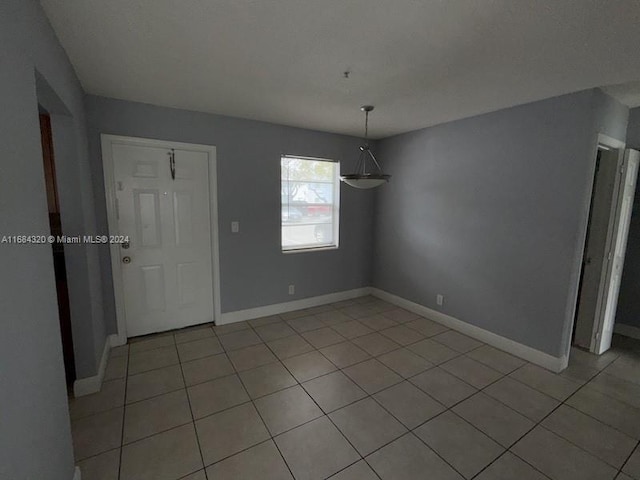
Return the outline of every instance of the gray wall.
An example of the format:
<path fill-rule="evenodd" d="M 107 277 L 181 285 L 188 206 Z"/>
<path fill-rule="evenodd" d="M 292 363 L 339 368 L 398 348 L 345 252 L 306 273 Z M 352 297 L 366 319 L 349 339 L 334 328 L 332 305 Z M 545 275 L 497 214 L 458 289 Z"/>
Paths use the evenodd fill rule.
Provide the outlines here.
<path fill-rule="evenodd" d="M 21 86 L 31 104 L 25 104 L 23 109 L 37 117 L 37 105 L 43 106 L 51 115 L 56 168 L 63 232 L 68 235 L 95 234 L 96 230 L 92 185 L 87 153 L 87 140 L 84 110 L 84 93 L 67 58 L 38 2 L 31 0 L 21 2 L 12 0 L 2 4 L 3 14 L 2 22 L 3 48 L 7 55 L 11 54 L 30 69 L 31 80 Z M 102 289 L 97 245 L 73 245 L 65 248 L 76 370 L 78 379 L 96 375 L 106 338 L 106 330 L 103 316 Z M 39 233 L 48 233 L 48 220 L 42 227 Z M 16 95 L 20 93 L 4 89 L 5 94 Z M 39 128 L 34 139 L 39 143 Z M 37 202 L 36 198 L 29 197 L 28 202 Z M 10 68 L 3 64 L 3 69 Z M 31 109 L 34 102 L 36 109 Z"/>
<path fill-rule="evenodd" d="M 624 141 L 627 137 L 627 130 L 630 119 L 630 112 L 629 108 L 603 92 L 599 88 L 592 90 L 592 103 L 594 128 L 595 132 L 602 133 L 619 140 Z"/>
<path fill-rule="evenodd" d="M 92 173 L 98 206 L 97 219 L 100 231 L 106 233 L 107 227 L 100 143 L 100 134 L 104 133 L 212 145 L 217 146 L 221 289 L 221 306 L 223 313 L 362 287 L 370 285 L 371 275 L 370 271 L 373 197 L 371 192 L 354 190 L 343 185 L 341 191 L 340 248 L 330 251 L 282 255 L 280 245 L 280 155 L 287 154 L 322 157 L 342 161 L 342 169 L 354 166 L 360 142 L 358 138 L 323 133 L 228 117 L 160 107 L 87 95 L 86 103 Z M 115 331 L 115 320 L 109 249 L 102 248 L 101 259 L 106 315 L 110 320 L 110 331 Z M 240 233 L 232 235 L 229 223 L 234 220 L 240 221 Z M 288 296 L 288 284 L 296 284 L 296 295 Z"/>
<path fill-rule="evenodd" d="M 38 101 L 44 104 L 54 112 L 54 147 L 61 150 L 58 159 L 62 172 L 58 179 L 60 190 L 67 193 L 63 205 L 63 226 L 86 231 L 88 216 L 93 208 L 88 173 L 82 90 L 67 59 L 38 3 L 33 0 L 5 0 L 0 5 L 0 140 L 3 158 L 0 164 L 0 235 L 45 234 L 49 231 L 38 117 Z M 0 478 L 13 480 L 34 479 L 69 480 L 73 477 L 74 464 L 62 356 L 51 249 L 49 245 L 19 246 L 0 244 L 0 310 L 2 314 L 2 331 L 0 341 Z M 100 315 L 94 317 L 99 306 L 101 290 L 99 278 L 91 279 L 92 260 L 97 267 L 97 254 L 81 248 L 69 253 L 69 274 L 76 275 L 83 288 L 70 284 L 74 332 L 90 333 L 82 341 L 88 345 L 87 350 L 75 350 L 80 374 L 95 371 L 95 343 L 104 344 L 104 329 Z M 89 302 L 85 302 L 82 296 L 89 296 Z"/>
<path fill-rule="evenodd" d="M 391 183 L 377 191 L 374 233 L 374 286 L 555 356 L 566 354 L 572 324 L 593 172 L 596 131 L 619 137 L 626 124 L 626 110 L 596 89 L 533 103 L 385 139 L 378 144 L 379 157 L 392 177 Z M 436 294 L 443 294 L 445 298 L 442 308 L 436 305 Z"/>
<path fill-rule="evenodd" d="M 640 149 L 640 107 L 638 108 L 634 108 L 629 111 L 629 119 L 627 129 L 627 145 L 629 148 Z"/>
<path fill-rule="evenodd" d="M 619 300 L 616 318 L 616 322 L 640 328 L 640 300 L 639 296 L 640 290 L 640 189 L 637 185 L 625 260 Z M 630 110 L 627 134 L 627 147 L 640 150 L 640 107 Z"/>

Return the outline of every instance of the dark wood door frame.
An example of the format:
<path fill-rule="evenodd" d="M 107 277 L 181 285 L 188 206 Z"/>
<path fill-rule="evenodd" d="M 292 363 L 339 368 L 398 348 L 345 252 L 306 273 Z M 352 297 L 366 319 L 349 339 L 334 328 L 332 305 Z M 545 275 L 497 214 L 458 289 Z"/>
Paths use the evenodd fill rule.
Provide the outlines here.
<path fill-rule="evenodd" d="M 66 379 L 68 389 L 72 388 L 76 376 L 73 343 L 65 259 L 63 243 L 53 242 L 52 246 L 60 326 Z M 63 235 L 61 221 L 55 165 L 51 120 L 48 114 L 40 113 L 41 138 L 48 209 L 49 214 L 50 234 L 56 236 Z"/>

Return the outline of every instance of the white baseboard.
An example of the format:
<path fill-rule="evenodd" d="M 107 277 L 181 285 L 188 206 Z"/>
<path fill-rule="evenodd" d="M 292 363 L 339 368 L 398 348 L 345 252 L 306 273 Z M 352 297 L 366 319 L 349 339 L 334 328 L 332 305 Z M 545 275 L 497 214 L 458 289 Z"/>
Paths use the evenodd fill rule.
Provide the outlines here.
<path fill-rule="evenodd" d="M 614 332 L 619 334 L 625 336 L 636 339 L 640 339 L 640 327 L 637 327 L 620 323 L 616 323 L 614 326 Z"/>
<path fill-rule="evenodd" d="M 269 316 L 302 309 L 346 300 L 370 294 L 372 288 L 368 287 L 339 292 L 282 303 L 231 312 L 226 312 L 221 315 L 221 320 L 217 325 L 222 325 L 242 321 Z"/>
<path fill-rule="evenodd" d="M 111 347 L 118 343 L 120 341 L 117 335 L 109 335 L 106 339 L 98 370 L 98 372 L 93 376 L 76 380 L 73 387 L 74 391 L 74 396 L 77 397 L 83 396 L 98 392 L 100 391 L 102 384 Z"/>
<path fill-rule="evenodd" d="M 555 357 L 546 353 L 478 327 L 450 316 L 379 289 L 371 288 L 371 294 L 381 299 L 418 314 L 485 343 L 547 369 L 556 372 L 564 370 L 568 364 L 568 356 Z"/>
<path fill-rule="evenodd" d="M 74 475 L 72 480 L 81 480 L 81 471 L 79 466 L 76 466 L 74 470 Z"/>
<path fill-rule="evenodd" d="M 120 346 L 127 344 L 127 339 L 126 335 L 112 334 L 108 337 L 111 349 L 112 348 Z"/>

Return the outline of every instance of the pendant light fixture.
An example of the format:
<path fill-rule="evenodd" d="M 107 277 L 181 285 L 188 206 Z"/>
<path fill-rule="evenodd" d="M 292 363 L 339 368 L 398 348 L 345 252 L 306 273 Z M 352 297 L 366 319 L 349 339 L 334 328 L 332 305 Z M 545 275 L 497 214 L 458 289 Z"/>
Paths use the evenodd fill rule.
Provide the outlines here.
<path fill-rule="evenodd" d="M 361 110 L 365 112 L 365 144 L 359 147 L 361 152 L 356 165 L 355 172 L 350 174 L 341 175 L 341 180 L 352 187 L 362 189 L 368 189 L 377 187 L 388 181 L 391 175 L 384 174 L 380 165 L 371 151 L 368 142 L 368 119 L 369 113 L 375 108 L 370 105 L 361 106 Z M 368 162 L 371 165 L 367 167 Z"/>

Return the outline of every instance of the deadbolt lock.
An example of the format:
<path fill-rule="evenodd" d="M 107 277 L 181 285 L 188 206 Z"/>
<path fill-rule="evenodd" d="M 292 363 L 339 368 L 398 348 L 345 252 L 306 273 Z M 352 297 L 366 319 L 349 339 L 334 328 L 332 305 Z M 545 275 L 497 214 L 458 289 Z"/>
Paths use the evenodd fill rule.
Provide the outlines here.
<path fill-rule="evenodd" d="M 132 257 L 126 256 L 122 258 L 122 262 L 126 264 L 132 263 L 131 262 L 131 258 Z"/>

